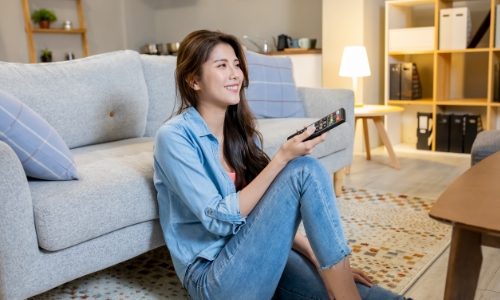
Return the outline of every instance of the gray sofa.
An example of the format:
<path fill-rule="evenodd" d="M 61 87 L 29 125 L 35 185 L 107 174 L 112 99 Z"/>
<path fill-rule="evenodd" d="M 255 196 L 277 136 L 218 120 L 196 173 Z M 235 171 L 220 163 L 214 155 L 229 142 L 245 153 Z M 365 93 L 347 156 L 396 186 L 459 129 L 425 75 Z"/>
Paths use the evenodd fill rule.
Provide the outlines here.
<path fill-rule="evenodd" d="M 174 70 L 176 57 L 145 56 L 132 51 L 118 51 L 73 61 L 34 65 L 0 62 L 0 88 L 14 95 L 38 113 L 56 129 L 71 150 L 80 176 L 78 181 L 48 181 L 27 179 L 20 162 L 11 148 L 0 140 L 0 299 L 22 299 L 41 293 L 71 280 L 122 262 L 165 244 L 159 224 L 155 190 L 152 179 L 153 174 L 152 157 L 154 136 L 156 131 L 172 112 L 175 100 Z M 265 151 L 272 157 L 286 137 L 297 129 L 341 107 L 346 109 L 348 121 L 332 131 L 327 140 L 316 148 L 312 156 L 319 158 L 331 174 L 352 163 L 354 112 L 353 92 L 346 90 L 298 88 L 308 119 L 263 119 L 258 121 L 258 126 L 263 135 Z"/>

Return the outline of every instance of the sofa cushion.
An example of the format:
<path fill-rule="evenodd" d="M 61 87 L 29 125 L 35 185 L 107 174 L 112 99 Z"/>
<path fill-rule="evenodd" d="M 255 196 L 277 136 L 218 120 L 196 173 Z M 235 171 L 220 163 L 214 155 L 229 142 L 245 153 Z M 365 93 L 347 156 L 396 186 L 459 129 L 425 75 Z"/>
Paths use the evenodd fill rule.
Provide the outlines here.
<path fill-rule="evenodd" d="M 76 181 L 47 182 L 34 180 L 29 182 L 33 200 L 36 229 L 40 247 L 50 251 L 57 251 L 127 226 L 158 218 L 156 192 L 153 183 L 153 146 L 154 138 L 145 137 L 125 140 L 78 148 L 71 150 L 81 179 Z M 264 151 L 272 157 L 289 135 L 306 125 L 313 123 L 318 119 L 308 118 L 285 118 L 281 119 L 258 119 L 258 128 L 264 136 Z M 330 131 L 327 141 L 318 145 L 311 156 L 320 158 L 346 148 L 349 140 L 345 136 L 352 136 L 352 130 L 346 122 Z"/>
<path fill-rule="evenodd" d="M 258 130 L 262 133 L 264 140 L 264 151 L 272 158 L 289 136 L 296 132 L 296 128 L 299 130 L 319 120 L 315 118 L 275 118 L 273 119 L 258 119 Z M 327 139 L 322 143 L 316 146 L 311 156 L 317 158 L 321 158 L 336 152 L 347 148 L 352 139 L 353 133 L 352 129 L 348 123 L 344 123 L 329 131 Z"/>
<path fill-rule="evenodd" d="M 246 91 L 246 96 L 249 105 L 254 114 L 258 118 L 277 118 L 304 117 L 304 109 L 298 94 L 293 75 L 293 65 L 290 57 L 276 57 L 259 54 L 254 52 L 245 51 L 248 68 L 249 78 L 249 85 Z"/>
<path fill-rule="evenodd" d="M 0 62 L 0 87 L 15 96 L 45 119 L 60 135 L 70 149 L 77 147 L 111 141 L 143 136 L 145 128 L 148 105 L 148 96 L 140 59 L 140 55 L 136 52 L 128 50 L 108 53 L 70 61 L 40 64 L 28 64 Z"/>
<path fill-rule="evenodd" d="M 49 180 L 67 180 L 78 179 L 78 175 L 74 163 L 72 155 L 67 146 L 56 131 L 41 117 L 26 105 L 10 94 L 0 90 L 0 139 L 9 145 L 15 152 L 21 162 L 26 175 L 35 178 Z"/>
<path fill-rule="evenodd" d="M 173 112 L 176 98 L 175 71 L 176 68 L 177 56 L 172 56 L 140 55 L 149 98 L 149 105 L 147 117 L 147 122 L 144 137 L 154 137 L 159 128 Z"/>
<path fill-rule="evenodd" d="M 156 193 L 153 183 L 153 138 L 136 138 L 79 148 L 71 150 L 80 175 L 80 181 L 70 181 L 49 182 L 33 180 L 29 182 L 33 201 L 36 230 L 40 247 L 52 251 L 60 250 L 127 226 L 158 218 L 157 210 Z"/>

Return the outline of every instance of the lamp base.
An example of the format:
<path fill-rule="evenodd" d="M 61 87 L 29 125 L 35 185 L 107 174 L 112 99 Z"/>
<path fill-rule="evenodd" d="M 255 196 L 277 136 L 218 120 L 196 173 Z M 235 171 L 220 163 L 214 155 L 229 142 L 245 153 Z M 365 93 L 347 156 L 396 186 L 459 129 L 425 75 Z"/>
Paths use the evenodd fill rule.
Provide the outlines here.
<path fill-rule="evenodd" d="M 355 107 L 362 107 L 365 105 L 362 103 L 355 103 Z"/>

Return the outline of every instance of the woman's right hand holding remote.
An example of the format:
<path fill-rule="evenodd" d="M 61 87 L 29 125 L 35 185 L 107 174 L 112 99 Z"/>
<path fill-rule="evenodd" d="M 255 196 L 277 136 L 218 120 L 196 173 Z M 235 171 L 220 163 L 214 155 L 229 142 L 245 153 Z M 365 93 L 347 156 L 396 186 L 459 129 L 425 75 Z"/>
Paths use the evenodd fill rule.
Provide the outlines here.
<path fill-rule="evenodd" d="M 312 153 L 315 146 L 319 144 L 325 140 L 329 132 L 327 132 L 311 140 L 302 142 L 316 131 L 314 126 L 310 126 L 304 132 L 299 135 L 297 135 L 283 143 L 279 150 L 273 159 L 277 159 L 286 164 L 293 159 L 304 155 L 308 155 Z"/>
<path fill-rule="evenodd" d="M 325 133 L 313 139 L 303 142 L 307 138 L 315 132 L 315 126 L 311 126 L 302 133 L 286 141 L 280 148 L 271 161 L 253 181 L 240 191 L 239 198 L 239 206 L 241 214 L 245 217 L 248 216 L 260 200 L 273 181 L 282 169 L 293 159 L 304 155 L 311 154 L 315 146 L 325 140 L 328 133 Z"/>

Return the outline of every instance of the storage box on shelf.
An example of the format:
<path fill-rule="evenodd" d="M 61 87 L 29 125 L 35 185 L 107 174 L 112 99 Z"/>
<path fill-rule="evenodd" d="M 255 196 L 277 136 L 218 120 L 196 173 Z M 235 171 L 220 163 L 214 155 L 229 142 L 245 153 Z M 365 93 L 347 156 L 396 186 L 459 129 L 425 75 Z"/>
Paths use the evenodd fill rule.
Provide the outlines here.
<path fill-rule="evenodd" d="M 464 1 L 442 0 L 392 0 L 386 2 L 385 99 L 385 105 L 405 105 L 405 111 L 398 115 L 386 116 L 386 125 L 388 134 L 393 144 L 410 143 L 416 148 L 418 123 L 416 117 L 418 112 L 432 114 L 432 128 L 436 128 L 436 114 L 465 114 L 481 116 L 483 129 L 497 129 L 497 118 L 500 118 L 500 48 L 495 48 L 495 25 L 497 21 L 497 6 L 500 0 L 476 0 Z M 390 64 L 411 62 L 417 65 L 422 87 L 422 98 L 417 100 L 398 100 L 390 98 Z M 390 32 L 400 32 L 406 30 L 424 32 L 426 28 L 434 27 L 433 35 L 434 45 L 432 50 L 421 50 L 417 44 L 407 48 L 394 48 L 394 44 L 401 45 L 398 41 L 391 40 L 395 36 Z M 489 29 L 476 46 L 470 49 L 463 47 L 466 39 L 467 45 L 477 32 L 486 19 L 489 23 Z M 457 8 L 452 11 L 462 15 L 457 17 L 458 21 L 450 24 L 440 24 L 441 9 Z M 461 36 L 457 39 L 447 41 L 453 44 L 445 47 L 446 38 L 439 33 L 450 31 Z M 432 151 L 436 151 L 436 135 L 432 134 Z M 421 39 L 423 48 L 426 44 L 425 39 Z M 486 15 L 491 11 L 489 21 Z M 470 24 L 467 22 L 470 14 Z"/>

